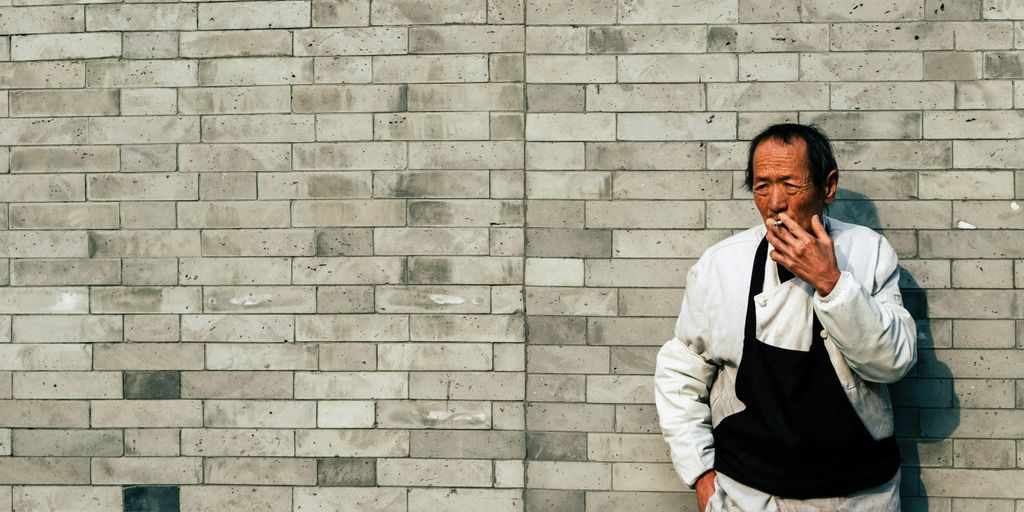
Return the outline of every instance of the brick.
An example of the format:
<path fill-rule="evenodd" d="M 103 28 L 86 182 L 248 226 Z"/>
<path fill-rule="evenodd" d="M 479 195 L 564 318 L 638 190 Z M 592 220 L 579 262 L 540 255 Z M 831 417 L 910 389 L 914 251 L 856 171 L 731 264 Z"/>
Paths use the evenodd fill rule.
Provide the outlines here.
<path fill-rule="evenodd" d="M 0 361 L 4 361 L 0 366 L 0 370 L 89 370 L 91 366 L 92 355 L 91 346 L 87 344 L 49 344 L 45 345 L 29 344 L 8 345 L 0 346 Z"/>
<path fill-rule="evenodd" d="M 407 431 L 397 430 L 361 430 L 357 429 L 341 430 L 315 429 L 317 430 L 300 430 L 296 432 L 296 454 L 300 456 L 329 457 L 407 457 L 409 453 L 409 435 Z M 378 466 L 378 485 L 382 485 Z"/>
<path fill-rule="evenodd" d="M 1021 136 L 1018 128 L 1020 117 L 1016 111 L 966 111 L 946 114 L 932 113 L 927 114 L 924 119 L 924 138 L 931 138 L 998 139 L 1005 138 L 1017 138 Z"/>
<path fill-rule="evenodd" d="M 409 500 L 410 508 L 414 510 L 436 510 L 442 508 L 456 512 L 468 512 L 485 508 L 498 512 L 511 512 L 523 510 L 523 500 L 521 491 L 512 489 L 462 489 L 455 493 L 448 489 L 410 489 Z"/>
<path fill-rule="evenodd" d="M 921 137 L 922 114 L 914 112 L 890 112 L 878 111 L 876 112 L 813 112 L 800 114 L 800 121 L 804 123 L 812 123 L 816 125 L 834 139 L 917 139 Z"/>
<path fill-rule="evenodd" d="M 612 465 L 608 463 L 596 462 L 552 461 L 530 461 L 527 465 L 527 477 L 531 483 L 531 488 L 542 489 L 573 489 L 590 490 L 611 489 L 612 481 Z"/>
<path fill-rule="evenodd" d="M 129 32 L 122 35 L 122 58 L 146 60 L 150 59 L 173 58 L 178 57 L 178 49 L 179 33 L 169 31 L 165 32 Z"/>
<path fill-rule="evenodd" d="M 663 55 L 623 55 L 618 58 L 617 69 L 618 81 L 625 82 L 728 82 L 737 80 L 737 61 L 735 55 L 667 54 Z"/>
<path fill-rule="evenodd" d="M 503 400 L 522 399 L 524 378 L 520 371 L 473 372 L 419 372 L 411 373 L 409 383 L 411 391 L 410 398 L 417 399 L 439 399 L 443 398 L 459 400 Z M 523 348 L 519 346 L 498 345 L 495 350 L 505 347 Z"/>
<path fill-rule="evenodd" d="M 264 85 L 309 84 L 313 82 L 313 60 L 309 58 L 275 57 L 246 57 L 242 58 L 224 58 L 199 61 L 198 76 L 195 83 L 185 85 L 220 86 L 253 86 Z"/>
<path fill-rule="evenodd" d="M 688 25 L 668 25 L 664 26 L 653 25 L 649 26 L 610 26 L 589 28 L 587 39 L 587 48 L 590 53 L 695 53 L 707 51 L 706 29 L 700 26 Z"/>
<path fill-rule="evenodd" d="M 743 54 L 738 56 L 738 65 L 739 81 L 794 81 L 798 79 L 799 67 L 799 54 L 793 53 L 786 53 L 778 54 L 771 53 L 767 54 Z"/>
<path fill-rule="evenodd" d="M 119 34 L 107 33 L 94 33 L 90 34 L 48 34 L 15 36 L 11 37 L 11 59 L 16 61 L 22 60 L 89 59 L 111 57 L 119 57 L 121 53 L 121 38 Z"/>
<path fill-rule="evenodd" d="M 120 262 L 115 259 L 98 259 L 84 260 L 59 258 L 55 259 L 36 258 L 16 260 L 11 263 L 10 284 L 19 286 L 96 285 L 113 285 L 121 282 L 120 269 Z M 23 318 L 27 325 L 32 319 Z M 63 319 L 74 323 L 77 319 Z M 110 338 L 102 341 L 115 341 Z M 101 329 L 100 335 L 107 331 Z M 92 322 L 88 318 L 85 322 Z M 82 332 L 82 336 L 88 336 Z"/>
<path fill-rule="evenodd" d="M 445 24 L 478 23 L 486 23 L 487 11 L 487 3 L 483 0 L 474 0 L 468 3 L 451 0 L 443 0 L 427 8 L 413 0 L 383 0 L 372 4 L 370 14 L 370 22 L 375 25 Z"/>
<path fill-rule="evenodd" d="M 921 80 L 925 69 L 932 69 L 923 65 L 923 60 L 920 54 L 901 52 L 888 52 L 854 53 L 817 54 L 801 54 L 800 67 L 801 78 L 805 80 L 856 81 L 874 80 L 883 77 L 887 80 Z M 928 53 L 930 57 L 936 53 Z"/>
<path fill-rule="evenodd" d="M 27 119 L 7 119 L 0 121 L 0 142 L 9 145 L 32 144 L 86 144 L 85 136 L 90 120 L 86 118 L 52 118 L 43 120 Z"/>
<path fill-rule="evenodd" d="M 402 341 L 408 339 L 408 321 L 406 317 L 397 315 L 362 315 L 358 316 L 350 315 L 323 315 L 309 316 L 303 315 L 296 318 L 296 337 L 298 341 L 363 341 L 368 340 L 391 341 Z"/>
<path fill-rule="evenodd" d="M 959 0 L 951 2 L 947 2 L 938 0 L 927 0 L 925 6 L 925 17 L 929 20 L 938 20 L 979 19 L 981 16 L 981 7 L 982 2 L 978 0 Z"/>
<path fill-rule="evenodd" d="M 49 61 L 47 62 L 16 62 L 0 63 L 0 86 L 7 88 L 15 88 L 84 87 L 86 80 L 86 63 L 74 61 L 68 62 Z"/>
<path fill-rule="evenodd" d="M 0 461 L 0 482 L 7 484 L 33 484 L 37 485 L 56 484 L 90 484 L 90 473 L 89 460 L 85 458 L 37 457 L 2 457 Z"/>
<path fill-rule="evenodd" d="M 708 31 L 708 50 L 712 52 L 761 52 L 828 51 L 828 24 L 757 24 L 755 25 L 725 25 L 710 27 Z"/>
<path fill-rule="evenodd" d="M 735 116 L 728 113 L 710 114 L 678 114 L 662 113 L 640 114 L 621 113 L 617 115 L 617 140 L 687 140 L 732 139 L 736 137 L 735 127 L 736 123 Z"/>
<path fill-rule="evenodd" d="M 184 144 L 180 146 L 181 162 L 181 170 L 188 172 L 205 172 L 216 171 L 225 172 L 249 170 L 254 171 L 278 171 L 291 170 L 290 161 L 290 149 L 288 145 L 277 144 Z M 183 95 L 188 93 L 184 90 Z"/>
<path fill-rule="evenodd" d="M 614 24 L 616 20 L 616 2 L 612 0 L 601 0 L 590 2 L 579 0 L 544 0 L 536 2 L 528 2 L 526 12 L 526 24 L 531 25 L 545 24 L 566 25 Z"/>
<path fill-rule="evenodd" d="M 921 480 L 930 490 L 930 496 L 941 496 L 979 495 L 983 496 L 1013 498 L 1018 494 L 1011 489 L 1016 489 L 1024 475 L 1020 470 L 945 469 L 938 468 L 921 469 Z"/>
<path fill-rule="evenodd" d="M 319 356 L 320 369 L 326 371 L 352 371 L 371 370 L 376 367 L 376 350 L 375 345 L 368 343 L 347 343 L 341 346 L 333 345 L 321 345 Z"/>
<path fill-rule="evenodd" d="M 86 83 L 89 87 L 184 87 L 198 85 L 199 77 L 199 71 L 194 61 L 148 60 L 120 60 L 116 61 L 99 60 L 88 62 L 85 75 Z M 123 122 L 130 122 L 133 120 L 116 120 Z"/>
<path fill-rule="evenodd" d="M 532 402 L 580 402 L 585 401 L 585 377 L 581 375 L 539 375 L 535 374 L 528 377 L 526 393 Z"/>
<path fill-rule="evenodd" d="M 365 372 L 334 372 L 312 373 L 298 372 L 295 376 L 295 394 L 296 398 L 335 399 L 371 399 L 406 398 L 408 394 L 408 377 L 405 373 L 389 372 L 385 373 Z"/>
<path fill-rule="evenodd" d="M 526 28 L 526 51 L 532 54 L 580 54 L 587 53 L 587 30 L 582 27 L 553 27 L 535 26 Z"/>
<path fill-rule="evenodd" d="M 122 432 L 117 430 L 97 430 L 17 429 L 12 431 L 11 447 L 15 456 L 93 456 L 100 457 L 121 456 L 123 452 Z"/>
<path fill-rule="evenodd" d="M 203 415 L 203 425 L 209 427 L 250 428 L 298 428 L 311 427 L 315 425 L 314 402 L 290 401 L 228 400 L 221 401 L 207 401 Z"/>
<path fill-rule="evenodd" d="M 467 199 L 456 200 L 412 200 L 408 202 L 408 225 L 469 226 L 515 226 L 523 224 L 522 202 L 516 201 L 474 200 Z"/>
<path fill-rule="evenodd" d="M 232 458 L 205 458 L 203 467 L 204 483 L 242 485 L 316 485 L 316 464 L 314 460 L 297 458 L 248 457 Z"/>
<path fill-rule="evenodd" d="M 528 82 L 551 83 L 599 83 L 616 81 L 616 62 L 615 57 L 602 55 L 588 56 L 567 56 L 563 55 L 555 56 L 528 55 L 526 59 L 526 78 Z"/>
<path fill-rule="evenodd" d="M 195 4 L 98 4 L 85 6 L 85 14 L 86 29 L 90 31 L 156 31 L 163 30 L 172 31 L 179 30 L 184 31 L 197 29 L 197 9 Z"/>
<path fill-rule="evenodd" d="M 943 109 L 952 108 L 954 96 L 952 82 L 892 83 L 879 82 L 870 84 L 848 83 L 835 84 L 832 88 L 832 108 L 873 110 L 916 109 Z"/>
<path fill-rule="evenodd" d="M 525 502 L 528 510 L 542 512 L 553 512 L 557 511 L 572 512 L 583 512 L 585 509 L 585 496 L 590 493 L 579 490 L 575 491 L 567 490 L 565 491 L 557 490 L 527 489 L 525 493 Z"/>
<path fill-rule="evenodd" d="M 17 399 L 84 399 L 121 398 L 121 378 L 119 372 L 18 372 L 13 375 L 13 397 Z"/>
<path fill-rule="evenodd" d="M 203 230 L 201 243 L 203 255 L 214 256 L 312 256 L 315 252 L 313 230 L 305 229 L 271 230 L 252 229 L 254 230 Z"/>
<path fill-rule="evenodd" d="M 39 287 L 41 288 L 15 289 L 7 289 L 0 291 L 0 311 L 7 313 L 29 314 L 33 313 L 46 314 L 73 314 L 86 313 L 88 306 L 88 295 L 85 288 Z M 32 241 L 42 241 L 53 240 L 47 238 L 28 239 Z M 23 257 L 16 252 L 11 255 L 17 257 Z"/>
<path fill-rule="evenodd" d="M 464 343 L 419 343 L 415 344 L 403 343 L 399 344 L 378 345 L 378 367 L 382 370 L 488 370 L 492 369 L 492 356 L 490 344 Z"/>
<path fill-rule="evenodd" d="M 255 371 L 232 371 L 228 372 L 206 371 L 186 371 L 181 373 L 181 390 L 182 398 L 191 398 L 222 399 L 235 398 L 242 399 L 247 398 L 284 399 L 293 397 L 293 374 L 289 372 Z"/>
<path fill-rule="evenodd" d="M 295 31 L 295 56 L 351 55 L 406 54 L 410 43 L 406 28 L 388 27 L 358 27 L 354 28 L 320 28 Z"/>
<path fill-rule="evenodd" d="M 450 429 L 487 429 L 492 426 L 491 419 L 490 404 L 486 402 L 456 401 L 438 401 L 417 400 L 413 401 L 384 401 L 378 405 L 376 425 L 382 428 L 394 428 L 417 429 L 429 428 Z"/>
<path fill-rule="evenodd" d="M 954 393 L 958 398 L 961 406 L 967 408 L 1014 408 L 1014 398 L 1013 381 L 1002 379 L 960 379 L 953 382 Z"/>
<path fill-rule="evenodd" d="M 53 486 L 34 485 L 19 487 L 13 494 L 12 506 L 17 510 L 76 510 L 92 512 L 113 512 L 123 510 L 122 489 L 115 487 L 63 486 Z"/>
<path fill-rule="evenodd" d="M 180 107 L 181 113 L 192 114 L 235 114 L 285 112 L 289 111 L 290 93 L 288 87 L 278 86 L 266 87 L 226 87 L 210 89 L 206 88 L 185 88 L 179 90 Z"/>
<path fill-rule="evenodd" d="M 117 91 L 106 89 L 88 90 L 48 91 L 37 90 L 15 91 L 9 94 L 9 106 L 11 117 L 89 116 L 118 115 Z"/>
<path fill-rule="evenodd" d="M 811 82 L 789 83 L 713 84 L 708 85 L 708 110 L 755 110 L 762 111 L 795 109 L 822 109 L 828 107 L 828 85 Z"/>
<path fill-rule="evenodd" d="M 292 489 L 285 487 L 259 487 L 219 486 L 181 486 L 180 491 L 180 509 L 198 512 L 208 512 L 244 510 L 255 512 L 273 512 L 288 509 L 291 505 Z"/>
<path fill-rule="evenodd" d="M 731 1 L 720 2 L 709 0 L 700 0 L 686 6 L 666 0 L 658 0 L 653 2 L 635 3 L 624 3 L 618 14 L 618 22 L 623 24 L 644 23 L 734 23 L 738 20 L 737 7 L 737 2 Z"/>
<path fill-rule="evenodd" d="M 378 459 L 378 484 L 385 486 L 404 485 L 429 487 L 458 485 L 468 487 L 487 487 L 491 485 L 493 470 L 490 461 L 461 460 L 457 459 Z"/>
<path fill-rule="evenodd" d="M 92 402 L 91 423 L 92 427 L 113 427 L 117 428 L 140 427 L 150 428 L 155 427 L 199 427 L 202 423 L 202 403 L 197 400 L 129 400 L 111 401 L 100 400 Z"/>
<path fill-rule="evenodd" d="M 409 53 L 416 54 L 445 53 L 484 53 L 523 52 L 525 47 L 524 31 L 521 27 L 509 26 L 456 26 L 410 27 L 408 37 L 409 41 L 408 46 Z"/>
<path fill-rule="evenodd" d="M 408 260 L 409 282 L 415 284 L 442 284 L 455 282 L 469 284 L 512 284 L 521 282 L 523 271 L 523 264 L 521 259 L 494 256 L 490 257 L 470 257 L 453 258 L 441 257 L 413 257 Z"/>
<path fill-rule="evenodd" d="M 332 510 L 356 504 L 368 510 L 376 512 L 406 512 L 407 491 L 403 489 L 378 487 L 373 489 L 353 488 L 297 488 L 294 492 L 294 508 L 306 510 Z"/>
<path fill-rule="evenodd" d="M 957 82 L 955 102 L 958 109 L 1002 109 L 1009 108 L 1013 102 L 1014 94 L 1009 81 L 987 80 L 989 81 L 979 81 Z"/>
<path fill-rule="evenodd" d="M 372 487 L 376 485 L 376 459 L 358 458 L 327 458 L 317 460 L 317 484 L 321 486 L 366 487 Z"/>
<path fill-rule="evenodd" d="M 287 430 L 266 430 L 252 429 L 248 430 L 232 429 L 183 429 L 181 433 L 182 455 L 211 457 L 224 456 L 294 456 L 294 446 L 292 432 Z"/>

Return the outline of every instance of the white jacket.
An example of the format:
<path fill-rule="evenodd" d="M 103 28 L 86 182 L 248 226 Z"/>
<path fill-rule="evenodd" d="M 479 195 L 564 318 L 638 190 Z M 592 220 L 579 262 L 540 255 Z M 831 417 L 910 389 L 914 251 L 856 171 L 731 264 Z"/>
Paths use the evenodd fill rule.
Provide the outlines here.
<path fill-rule="evenodd" d="M 780 285 L 775 263 L 768 258 L 763 292 L 755 297 L 757 338 L 763 342 L 790 349 L 810 350 L 813 308 L 825 330 L 825 345 L 838 377 L 855 411 L 876 441 L 893 435 L 892 405 L 886 384 L 900 380 L 916 362 L 916 324 L 902 304 L 896 254 L 884 237 L 866 227 L 827 218 L 841 277 L 829 296 L 821 297 L 810 285 L 796 277 Z M 735 378 L 742 353 L 744 320 L 754 254 L 767 229 L 763 224 L 725 239 L 707 250 L 689 272 L 674 338 L 665 343 L 658 354 L 655 378 L 655 398 L 662 432 L 669 445 L 674 466 L 682 481 L 692 488 L 698 476 L 714 467 L 715 451 L 712 430 L 722 419 L 745 408 L 735 395 Z"/>

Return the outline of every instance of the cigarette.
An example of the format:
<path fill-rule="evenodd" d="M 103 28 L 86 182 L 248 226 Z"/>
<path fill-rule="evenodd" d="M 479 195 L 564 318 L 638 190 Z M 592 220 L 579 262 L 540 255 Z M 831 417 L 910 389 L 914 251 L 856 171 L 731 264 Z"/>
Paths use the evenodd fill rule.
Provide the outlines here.
<path fill-rule="evenodd" d="M 774 226 L 777 227 L 781 226 L 783 223 L 784 222 L 780 220 L 776 220 L 774 223 Z"/>

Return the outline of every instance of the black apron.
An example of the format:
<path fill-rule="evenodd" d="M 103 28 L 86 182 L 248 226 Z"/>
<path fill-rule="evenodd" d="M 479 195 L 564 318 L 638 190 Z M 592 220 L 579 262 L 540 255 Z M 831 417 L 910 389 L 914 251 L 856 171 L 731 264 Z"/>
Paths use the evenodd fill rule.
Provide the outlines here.
<path fill-rule="evenodd" d="M 735 388 L 737 397 L 747 408 L 725 418 L 713 430 L 715 441 L 715 469 L 741 483 L 775 496 L 802 499 L 842 496 L 888 482 L 900 468 L 899 452 L 894 437 L 876 441 L 866 429 L 847 397 L 830 360 L 821 334 L 822 328 L 817 316 L 813 316 L 813 341 L 809 352 L 787 349 L 765 344 L 756 338 L 756 319 L 754 297 L 762 292 L 768 251 L 767 239 L 762 239 L 755 255 L 747 304 L 742 355 L 737 371 Z"/>

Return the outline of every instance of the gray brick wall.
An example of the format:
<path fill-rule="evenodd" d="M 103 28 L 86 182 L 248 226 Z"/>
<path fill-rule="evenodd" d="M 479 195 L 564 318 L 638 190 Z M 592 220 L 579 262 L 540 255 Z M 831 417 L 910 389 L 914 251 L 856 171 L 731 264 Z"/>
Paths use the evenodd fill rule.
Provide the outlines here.
<path fill-rule="evenodd" d="M 694 510 L 694 500 L 675 477 L 656 422 L 651 377 L 656 349 L 671 336 L 688 268 L 708 245 L 758 221 L 750 196 L 741 187 L 746 141 L 767 124 L 784 121 L 815 122 L 835 139 L 841 167 L 840 200 L 830 214 L 882 230 L 902 257 L 904 294 L 920 325 L 920 364 L 893 390 L 904 462 L 904 510 L 1023 512 L 1024 508 L 1024 215 L 1024 4 L 1016 0 L 429 0 L 286 0 L 221 2 L 60 4 L 61 0 L 0 0 L 0 331 L 0 511 L 106 510 L 267 511 L 303 510 L 593 512 Z"/>

